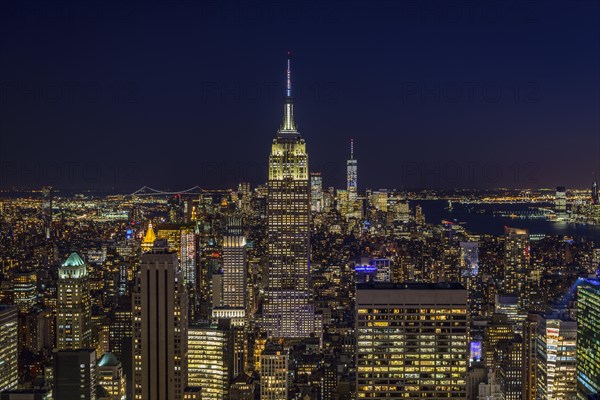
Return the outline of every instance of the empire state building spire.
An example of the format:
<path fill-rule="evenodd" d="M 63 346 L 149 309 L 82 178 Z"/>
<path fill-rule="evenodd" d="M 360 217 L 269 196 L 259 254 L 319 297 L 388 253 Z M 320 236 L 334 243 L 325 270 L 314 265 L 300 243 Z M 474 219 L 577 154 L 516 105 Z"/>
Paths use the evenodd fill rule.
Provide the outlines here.
<path fill-rule="evenodd" d="M 290 65 L 291 57 L 291 53 L 292 52 L 288 51 L 287 68 L 287 90 L 286 95 L 287 97 L 291 97 L 291 69 Z"/>
<path fill-rule="evenodd" d="M 305 141 L 296 130 L 293 118 L 293 104 L 291 94 L 291 75 L 289 53 L 288 54 L 287 77 L 287 90 L 285 98 L 284 121 L 272 143 L 268 169 L 267 238 L 268 271 L 261 324 L 263 330 L 269 337 L 288 338 L 306 338 L 315 333 L 314 305 L 310 280 L 310 199 L 308 159 Z"/>
<path fill-rule="evenodd" d="M 287 81 L 286 94 L 284 102 L 284 117 L 282 126 L 279 131 L 280 134 L 291 133 L 298 134 L 295 124 L 293 114 L 293 100 L 291 94 L 291 53 L 292 52 L 288 51 L 287 68 Z"/>

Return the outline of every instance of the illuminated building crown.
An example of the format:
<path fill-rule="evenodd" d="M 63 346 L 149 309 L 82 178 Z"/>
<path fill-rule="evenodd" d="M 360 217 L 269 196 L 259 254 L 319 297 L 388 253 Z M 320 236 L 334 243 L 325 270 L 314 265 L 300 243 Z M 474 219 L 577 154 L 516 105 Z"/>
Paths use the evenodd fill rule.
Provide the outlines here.
<path fill-rule="evenodd" d="M 143 243 L 148 244 L 153 244 L 156 239 L 156 236 L 152 226 L 152 224 L 150 221 L 148 228 L 148 229 L 144 238 Z"/>
<path fill-rule="evenodd" d="M 87 269 L 85 263 L 77 253 L 73 252 L 62 265 L 59 269 L 59 279 L 75 279 L 82 278 L 87 276 Z"/>

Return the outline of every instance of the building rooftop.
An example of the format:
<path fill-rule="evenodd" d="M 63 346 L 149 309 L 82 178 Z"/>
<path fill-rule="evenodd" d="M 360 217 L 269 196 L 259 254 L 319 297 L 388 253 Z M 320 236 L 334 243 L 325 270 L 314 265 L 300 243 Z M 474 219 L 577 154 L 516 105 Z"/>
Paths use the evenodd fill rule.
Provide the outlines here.
<path fill-rule="evenodd" d="M 87 276 L 87 269 L 85 263 L 81 257 L 75 252 L 72 252 L 59 269 L 59 279 L 75 279 L 82 278 Z"/>
<path fill-rule="evenodd" d="M 85 265 L 85 263 L 82 259 L 76 252 L 72 252 L 62 265 L 64 267 L 69 267 L 80 266 Z"/>
<path fill-rule="evenodd" d="M 449 283 L 400 283 L 402 284 L 383 282 L 367 282 L 357 284 L 357 290 L 431 290 L 466 290 L 460 283 L 453 282 Z"/>
<path fill-rule="evenodd" d="M 281 344 L 272 342 L 268 342 L 265 347 L 262 353 L 262 355 L 275 355 L 277 356 L 287 354 L 287 353 L 284 348 Z"/>
<path fill-rule="evenodd" d="M 143 243 L 148 244 L 152 244 L 156 240 L 156 236 L 151 222 L 150 221 L 148 228 L 148 229 L 143 240 Z"/>
<path fill-rule="evenodd" d="M 243 384 L 250 384 L 253 382 L 253 378 L 251 376 L 244 372 L 243 372 L 233 379 L 232 384 L 240 383 Z"/>
<path fill-rule="evenodd" d="M 99 367 L 110 366 L 116 366 L 120 364 L 120 363 L 116 356 L 111 352 L 106 352 L 99 361 L 98 364 Z"/>

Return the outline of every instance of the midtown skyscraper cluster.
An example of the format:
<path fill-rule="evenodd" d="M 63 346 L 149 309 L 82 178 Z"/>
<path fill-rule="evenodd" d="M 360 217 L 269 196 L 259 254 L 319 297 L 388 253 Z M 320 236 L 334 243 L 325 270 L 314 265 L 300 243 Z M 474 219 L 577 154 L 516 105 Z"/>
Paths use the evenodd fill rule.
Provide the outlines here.
<path fill-rule="evenodd" d="M 545 222 L 549 228 L 597 205 L 597 190 L 518 190 L 458 191 L 374 189 L 360 187 L 354 139 L 350 139 L 350 158 L 338 168 L 346 173 L 345 188 L 324 187 L 331 177 L 310 168 L 307 144 L 295 122 L 291 61 L 288 55 L 282 122 L 271 143 L 267 183 L 253 188 L 243 181 L 234 189 L 192 189 L 165 193 L 145 187 L 130 195 L 66 195 L 48 186 L 38 192 L 0 197 L 0 400 L 198 400 L 365 399 L 596 400 L 600 394 L 600 237 L 580 226 L 581 236 L 535 230 Z M 508 219 L 500 234 L 471 230 L 470 215 L 495 227 Z"/>

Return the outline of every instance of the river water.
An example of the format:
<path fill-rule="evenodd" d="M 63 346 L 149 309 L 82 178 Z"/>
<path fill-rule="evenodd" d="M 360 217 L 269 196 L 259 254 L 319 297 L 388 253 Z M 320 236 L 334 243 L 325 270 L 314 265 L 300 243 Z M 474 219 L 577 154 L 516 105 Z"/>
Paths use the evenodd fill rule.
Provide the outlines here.
<path fill-rule="evenodd" d="M 412 208 L 417 204 L 421 204 L 427 223 L 439 224 L 443 220 L 449 220 L 462 225 L 467 231 L 478 234 L 504 235 L 504 226 L 528 229 L 531 234 L 559 235 L 563 236 L 584 237 L 600 242 L 600 226 L 577 224 L 564 221 L 552 221 L 541 219 L 512 218 L 498 215 L 498 212 L 512 212 L 521 213 L 532 211 L 532 207 L 548 207 L 548 204 L 469 204 L 453 203 L 453 210 L 447 210 L 448 202 L 444 200 L 410 201 Z"/>

